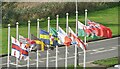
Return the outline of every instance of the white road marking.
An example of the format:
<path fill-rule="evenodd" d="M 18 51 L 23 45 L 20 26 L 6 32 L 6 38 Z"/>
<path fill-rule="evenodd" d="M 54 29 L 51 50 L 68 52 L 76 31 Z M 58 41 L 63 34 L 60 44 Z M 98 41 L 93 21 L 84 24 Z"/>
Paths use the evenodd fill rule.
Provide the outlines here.
<path fill-rule="evenodd" d="M 56 56 L 51 56 L 53 57 L 48 57 L 51 58 L 56 58 Z M 47 59 L 45 58 L 40 58 L 43 59 Z"/>
<path fill-rule="evenodd" d="M 18 67 L 24 67 L 28 65 L 26 65 L 18 65 Z M 16 64 L 14 63 L 10 63 L 11 65 L 15 65 L 16 67 Z M 31 65 L 35 65 L 37 63 L 31 63 L 33 64 L 29 64 Z M 7 63 L 3 63 L 5 64 L 0 64 L 3 65 L 7 65 Z"/>
<path fill-rule="evenodd" d="M 101 42 L 114 39 L 118 39 L 118 37 L 113 38 L 107 39 L 96 41 L 89 42 L 87 43 L 92 43 Z"/>
<path fill-rule="evenodd" d="M 30 60 L 33 61 L 38 61 L 36 59 L 32 59 L 34 60 Z M 39 62 L 45 62 L 40 60 L 39 60 Z"/>
<path fill-rule="evenodd" d="M 93 51 L 97 51 L 105 49 L 106 48 L 100 48 L 92 50 Z"/>
<path fill-rule="evenodd" d="M 78 54 L 82 54 L 84 52 L 82 51 L 83 52 L 78 52 Z"/>
<path fill-rule="evenodd" d="M 31 63 L 33 64 L 29 64 L 31 65 L 35 65 L 37 63 Z"/>
<path fill-rule="evenodd" d="M 117 49 L 119 47 L 112 47 L 112 49 Z"/>
<path fill-rule="evenodd" d="M 87 50 L 85 51 L 88 52 L 93 51 L 97 51 L 105 48 L 97 48 L 99 49 Z M 85 53 L 83 51 L 81 52 L 77 52 L 80 54 Z"/>
<path fill-rule="evenodd" d="M 7 63 L 2 64 L 4 63 L 0 64 L 1 65 L 7 65 Z"/>
<path fill-rule="evenodd" d="M 80 52 L 77 53 L 79 54 L 83 54 L 85 52 L 82 51 Z M 86 50 L 86 52 L 89 52 L 93 50 L 91 50 Z"/>
<path fill-rule="evenodd" d="M 94 54 L 106 52 L 114 50 L 117 50 L 115 49 L 110 49 L 108 50 L 104 50 L 91 53 L 89 54 Z"/>
<path fill-rule="evenodd" d="M 58 61 L 63 60 L 66 58 L 59 58 Z M 75 57 L 73 56 L 69 57 L 67 59 L 70 59 Z M 52 60 L 49 62 L 53 62 L 57 60 Z"/>
<path fill-rule="evenodd" d="M 14 63 L 9 63 L 12 65 L 17 65 Z"/>
<path fill-rule="evenodd" d="M 89 52 L 93 50 L 91 50 L 86 50 L 86 52 Z"/>

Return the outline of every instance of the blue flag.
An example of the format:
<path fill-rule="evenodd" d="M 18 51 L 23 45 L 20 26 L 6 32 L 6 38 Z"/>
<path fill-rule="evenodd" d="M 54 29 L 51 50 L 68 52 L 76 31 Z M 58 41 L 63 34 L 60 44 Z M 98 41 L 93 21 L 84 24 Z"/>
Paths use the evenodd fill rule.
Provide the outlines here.
<path fill-rule="evenodd" d="M 41 40 L 47 45 L 51 44 L 50 43 L 50 38 L 49 33 L 43 30 L 40 30 L 40 40 Z"/>
<path fill-rule="evenodd" d="M 57 39 L 57 38 L 50 34 L 49 33 L 49 32 L 42 30 L 40 30 L 40 40 L 42 40 L 46 45 L 50 45 L 55 46 L 58 44 Z"/>

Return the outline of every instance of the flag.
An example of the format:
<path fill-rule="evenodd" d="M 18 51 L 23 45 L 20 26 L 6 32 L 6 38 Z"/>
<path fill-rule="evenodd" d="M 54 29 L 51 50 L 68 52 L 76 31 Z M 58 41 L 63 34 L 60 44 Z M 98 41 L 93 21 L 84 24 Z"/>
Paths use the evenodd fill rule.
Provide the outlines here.
<path fill-rule="evenodd" d="M 52 36 L 57 36 L 57 32 L 54 28 L 50 27 L 50 34 L 54 35 Z"/>
<path fill-rule="evenodd" d="M 13 37 L 11 37 L 12 46 L 12 50 L 10 51 L 12 51 L 11 56 L 13 56 L 17 58 L 21 57 L 20 56 L 20 42 L 16 39 Z"/>
<path fill-rule="evenodd" d="M 92 35 L 91 34 L 91 32 L 88 28 L 88 27 L 83 24 L 79 21 L 78 22 L 78 36 L 85 36 L 85 34 L 88 36 Z"/>
<path fill-rule="evenodd" d="M 40 40 L 42 40 L 46 45 L 50 45 L 50 37 L 49 32 L 48 32 L 44 30 L 40 30 Z"/>
<path fill-rule="evenodd" d="M 82 29 L 86 26 L 79 21 L 78 22 L 78 28 L 80 29 Z"/>
<path fill-rule="evenodd" d="M 21 48 L 20 53 L 20 58 L 18 59 L 22 60 L 20 59 L 27 60 L 28 58 L 29 48 L 30 44 L 24 44 L 22 43 L 20 47 Z"/>
<path fill-rule="evenodd" d="M 104 37 L 111 38 L 112 37 L 112 33 L 111 29 L 100 24 L 101 29 L 106 33 L 108 34 L 106 35 L 104 35 Z"/>
<path fill-rule="evenodd" d="M 82 50 L 87 50 L 86 46 L 83 41 L 79 38 L 75 38 L 76 41 L 78 46 L 81 47 Z"/>
<path fill-rule="evenodd" d="M 43 41 L 42 42 L 39 38 L 35 37 L 32 33 L 31 35 L 31 39 L 35 41 L 36 45 L 36 47 L 33 49 L 37 50 L 37 45 L 38 47 L 39 45 L 38 49 L 42 51 L 44 51 L 46 48 L 46 46 Z"/>
<path fill-rule="evenodd" d="M 98 38 L 95 30 L 92 30 L 94 29 L 89 26 L 86 26 L 87 29 L 85 31 L 89 32 L 88 33 L 87 37 L 92 37 L 93 39 L 97 39 Z"/>
<path fill-rule="evenodd" d="M 98 36 L 102 35 L 101 34 L 101 32 L 99 28 L 99 24 L 96 24 L 96 25 L 92 22 L 89 20 L 88 21 L 88 28 L 89 26 L 91 30 Z"/>
<path fill-rule="evenodd" d="M 93 33 L 93 32 L 90 28 L 89 26 L 85 26 L 84 29 L 85 32 L 87 37 L 91 36 Z"/>
<path fill-rule="evenodd" d="M 51 42 L 52 40 L 54 45 L 57 45 L 58 44 L 59 47 L 59 45 L 63 45 L 58 38 L 57 30 L 55 30 L 55 29 L 51 27 L 50 30 L 50 34 L 52 35 L 51 38 Z M 54 43 L 58 43 L 57 44 L 56 44 Z M 54 40 L 55 41 L 53 41 L 53 40 Z"/>
<path fill-rule="evenodd" d="M 94 30 L 97 29 L 98 31 L 95 32 L 99 32 L 99 34 L 97 34 L 97 36 L 106 37 L 106 38 L 111 38 L 112 37 L 112 31 L 110 30 L 110 28 L 104 26 L 102 24 L 97 23 L 89 20 L 89 19 L 88 24 L 90 26 L 94 27 L 95 29 L 92 30 Z M 98 29 L 99 29 L 99 30 Z"/>
<path fill-rule="evenodd" d="M 23 44 L 29 44 L 29 48 L 28 46 L 29 50 L 30 52 L 33 48 L 34 46 L 35 48 L 35 41 L 24 37 L 21 35 L 19 35 L 19 41 Z"/>
<path fill-rule="evenodd" d="M 91 36 L 93 39 L 98 39 L 98 35 L 97 37 L 96 34 L 93 33 Z"/>
<path fill-rule="evenodd" d="M 53 42 L 50 44 L 54 44 L 52 45 L 54 46 L 58 45 L 58 41 L 57 32 L 54 28 L 50 27 L 50 42 Z"/>
<path fill-rule="evenodd" d="M 82 29 L 78 29 L 78 36 L 84 36 L 85 34 L 84 30 Z"/>
<path fill-rule="evenodd" d="M 52 37 L 54 36 L 50 34 L 50 33 L 43 30 L 40 30 L 40 40 L 41 40 L 47 45 L 51 45 L 55 46 L 58 45 L 58 41 L 57 43 L 58 38 L 56 37 Z"/>
<path fill-rule="evenodd" d="M 83 49 L 87 50 L 86 49 L 86 46 L 83 41 L 79 38 L 78 37 L 69 26 L 69 33 L 71 38 L 72 36 L 72 41 L 76 44 Z"/>
<path fill-rule="evenodd" d="M 19 35 L 19 41 L 24 44 L 28 43 L 27 42 L 26 38 L 25 38 L 21 35 Z"/>
<path fill-rule="evenodd" d="M 37 40 L 33 40 L 37 43 L 35 44 L 40 46 L 38 48 L 42 51 L 46 50 L 45 49 L 45 45 L 43 41 Z M 37 50 L 37 45 L 36 48 Z"/>
<path fill-rule="evenodd" d="M 12 51 L 11 55 L 16 57 L 17 58 L 21 60 L 22 59 L 26 60 L 28 56 L 29 47 L 28 49 L 29 45 L 20 43 L 18 40 L 13 37 L 11 37 L 12 45 Z"/>
<path fill-rule="evenodd" d="M 71 44 L 76 44 L 75 38 L 77 38 L 77 36 L 69 26 L 69 35 L 72 41 Z"/>
<path fill-rule="evenodd" d="M 59 39 L 64 45 L 69 46 L 70 46 L 72 40 L 70 39 L 64 31 L 64 29 L 63 31 L 61 27 L 59 27 L 59 29 L 57 33 L 58 33 L 58 37 Z"/>

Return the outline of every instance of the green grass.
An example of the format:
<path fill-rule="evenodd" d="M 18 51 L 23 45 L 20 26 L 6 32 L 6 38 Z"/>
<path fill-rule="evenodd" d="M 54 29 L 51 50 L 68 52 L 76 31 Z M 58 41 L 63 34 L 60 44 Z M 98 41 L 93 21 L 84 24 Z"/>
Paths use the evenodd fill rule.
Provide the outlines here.
<path fill-rule="evenodd" d="M 0 27 L 0 53 L 2 53 L 2 29 Z"/>
<path fill-rule="evenodd" d="M 114 35 L 118 35 L 118 7 L 113 7 L 115 8 L 111 8 L 104 10 L 97 11 L 89 13 L 89 9 L 88 12 L 88 19 L 89 19 L 104 25 L 108 27 L 112 30 L 113 34 Z M 6 54 L 7 52 L 7 28 L 2 28 L 2 53 L 0 50 L 0 54 Z M 27 37 L 27 24 L 23 24 L 25 25 L 20 25 L 19 28 L 19 34 L 24 35 L 22 36 Z M 73 16 L 70 16 L 69 19 L 69 25 L 75 32 L 75 18 L 77 17 Z M 59 18 L 59 23 L 60 21 L 59 25 L 65 30 L 65 28 L 66 18 Z M 45 21 L 41 21 L 40 24 L 40 28 L 47 30 L 47 20 L 43 20 Z M 32 23 L 31 21 L 31 33 L 35 35 L 36 35 L 36 23 Z M 51 27 L 57 28 L 56 27 L 56 19 L 51 19 L 50 23 Z M 15 37 L 16 30 L 15 28 L 11 28 L 11 36 L 14 36 Z M 84 23 L 84 13 L 83 15 L 79 15 L 79 19 L 78 17 L 79 21 L 80 21 Z M 92 38 L 89 38 L 91 37 L 87 38 L 88 40 Z M 83 39 L 82 36 L 81 38 Z"/>
<path fill-rule="evenodd" d="M 118 64 L 118 58 L 116 57 L 112 58 L 110 58 L 102 60 L 98 60 L 93 62 L 94 64 L 98 64 L 106 67 L 111 67 L 117 64 Z"/>

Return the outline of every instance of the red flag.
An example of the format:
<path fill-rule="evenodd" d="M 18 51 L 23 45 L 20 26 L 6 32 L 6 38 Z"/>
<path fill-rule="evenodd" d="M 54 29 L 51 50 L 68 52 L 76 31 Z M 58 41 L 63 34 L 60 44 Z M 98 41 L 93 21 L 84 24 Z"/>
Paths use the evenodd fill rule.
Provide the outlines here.
<path fill-rule="evenodd" d="M 111 29 L 102 25 L 100 25 L 101 28 L 103 32 L 103 37 L 111 38 L 112 36 L 112 31 L 110 30 Z"/>
<path fill-rule="evenodd" d="M 100 24 L 93 22 L 89 20 L 88 23 L 90 27 L 94 27 L 91 29 L 94 30 L 97 36 L 106 37 L 107 38 L 111 38 L 112 36 L 112 31 L 110 30 L 111 29 Z"/>

